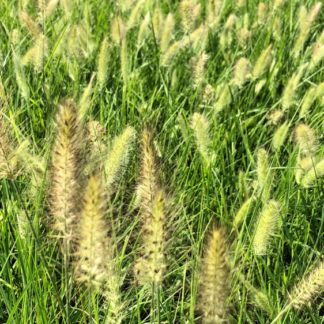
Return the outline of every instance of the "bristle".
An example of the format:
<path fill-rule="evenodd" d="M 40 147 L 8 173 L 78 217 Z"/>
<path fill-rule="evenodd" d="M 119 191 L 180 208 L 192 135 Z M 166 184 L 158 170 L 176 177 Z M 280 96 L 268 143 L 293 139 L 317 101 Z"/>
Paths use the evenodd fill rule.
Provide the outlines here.
<path fill-rule="evenodd" d="M 121 134 L 114 139 L 111 149 L 108 152 L 108 157 L 105 163 L 105 168 L 106 180 L 105 184 L 109 193 L 110 189 L 111 190 L 114 183 L 119 175 L 121 170 L 127 163 L 130 151 L 133 143 L 135 139 L 136 132 L 133 127 L 128 126 Z"/>
<path fill-rule="evenodd" d="M 108 242 L 107 236 L 108 228 L 105 220 L 106 202 L 101 177 L 98 175 L 94 175 L 89 178 L 84 194 L 82 210 L 80 216 L 77 239 L 76 264 L 75 264 L 77 280 L 84 283 L 90 287 L 101 288 L 106 279 L 106 270 Z"/>
<path fill-rule="evenodd" d="M 207 7 L 207 22 L 210 28 L 215 28 L 219 23 L 221 16 L 221 11 L 223 3 L 223 1 L 221 0 L 208 0 Z"/>
<path fill-rule="evenodd" d="M 245 201 L 239 209 L 236 214 L 233 221 L 233 225 L 236 229 L 237 228 L 243 223 L 249 212 L 255 200 L 255 198 L 256 197 L 252 196 Z"/>
<path fill-rule="evenodd" d="M 142 226 L 142 240 L 143 244 L 141 253 L 136 262 L 135 269 L 135 274 L 137 279 L 142 285 L 149 284 L 159 284 L 162 282 L 166 268 L 165 251 L 166 253 L 166 228 L 167 224 L 168 204 L 165 192 L 159 185 L 155 159 L 155 152 L 153 142 L 152 132 L 146 129 L 142 133 L 142 162 L 141 179 L 139 184 L 140 200 L 140 214 Z"/>
<path fill-rule="evenodd" d="M 14 55 L 14 59 L 15 73 L 17 84 L 22 96 L 25 100 L 28 100 L 30 93 L 30 91 L 26 78 L 22 65 L 21 59 L 15 54 Z"/>
<path fill-rule="evenodd" d="M 305 124 L 301 123 L 295 129 L 295 139 L 301 153 L 305 155 L 307 155 L 316 151 L 316 136 L 314 131 L 312 128 Z"/>
<path fill-rule="evenodd" d="M 229 293 L 230 269 L 229 271 L 227 245 L 225 239 L 225 233 L 220 229 L 214 229 L 211 234 L 208 240 L 201 268 L 201 274 L 200 299 L 199 308 L 202 313 L 202 323 L 223 323 L 228 320 L 227 309 L 227 300 Z"/>
<path fill-rule="evenodd" d="M 290 294 L 289 298 L 291 302 L 293 307 L 297 309 L 301 309 L 309 304 L 317 295 L 323 291 L 324 287 L 324 262 L 322 261 L 310 272 L 311 273 L 295 286 Z"/>
<path fill-rule="evenodd" d="M 145 211 L 145 213 L 151 212 L 147 209 L 151 205 L 152 199 L 156 193 L 158 189 L 158 179 L 156 165 L 156 154 L 153 145 L 152 131 L 145 129 L 142 134 L 142 151 L 141 178 L 137 189 L 138 199 L 140 200 L 142 207 Z"/>
<path fill-rule="evenodd" d="M 291 107 L 294 102 L 294 101 L 296 94 L 296 90 L 300 82 L 300 80 L 304 73 L 305 69 L 308 65 L 304 64 L 295 72 L 287 82 L 286 86 L 283 93 L 282 100 L 282 105 L 284 110 L 285 110 Z"/>
<path fill-rule="evenodd" d="M 41 28 L 35 21 L 35 20 L 30 17 L 27 12 L 23 11 L 19 13 L 19 18 L 22 24 L 26 27 L 33 37 L 38 37 L 42 32 Z"/>
<path fill-rule="evenodd" d="M 164 191 L 158 188 L 155 192 L 151 192 L 152 196 L 148 205 L 146 200 L 142 198 L 141 212 L 143 244 L 143 251 L 141 251 L 141 255 L 137 260 L 135 266 L 135 275 L 140 284 L 144 285 L 147 284 L 160 284 L 162 283 L 166 268 L 165 251 L 166 253 L 166 232 L 167 210 L 167 200 Z"/>
<path fill-rule="evenodd" d="M 121 17 L 117 16 L 118 17 L 114 17 L 111 24 L 111 36 L 113 41 L 118 45 L 120 45 L 123 39 L 125 38 L 126 34 L 126 27 Z"/>
<path fill-rule="evenodd" d="M 150 30 L 149 29 L 151 21 L 151 16 L 149 12 L 148 12 L 143 19 L 139 29 L 137 40 L 137 46 L 140 47 L 144 42 Z"/>
<path fill-rule="evenodd" d="M 102 89 L 105 84 L 107 77 L 107 73 L 109 57 L 109 46 L 108 39 L 104 38 L 101 44 L 100 49 L 98 60 L 98 69 L 97 67 L 98 72 L 97 79 L 99 87 L 99 89 Z"/>
<path fill-rule="evenodd" d="M 160 40 L 162 36 L 163 32 L 164 24 L 165 19 L 161 10 L 159 6 L 156 6 L 156 8 L 154 10 L 152 18 L 152 23 L 153 27 L 154 37 L 158 40 Z"/>
<path fill-rule="evenodd" d="M 267 254 L 270 238 L 274 234 L 277 227 L 279 215 L 280 215 L 280 203 L 274 200 L 270 200 L 264 207 L 259 216 L 259 219 L 255 230 L 253 242 L 253 247 L 255 255 L 263 255 Z"/>
<path fill-rule="evenodd" d="M 294 45 L 292 52 L 295 58 L 297 58 L 299 54 L 302 50 L 307 39 L 311 28 L 313 23 L 318 15 L 320 11 L 322 4 L 318 1 L 308 12 L 305 6 L 301 6 L 299 16 L 299 33 Z"/>
<path fill-rule="evenodd" d="M 207 64 L 209 57 L 205 52 L 202 52 L 196 59 L 194 62 L 193 67 L 193 81 L 194 87 L 199 87 L 202 83 L 204 81 L 205 73 L 205 65 Z"/>
<path fill-rule="evenodd" d="M 268 13 L 268 7 L 266 3 L 262 2 L 261 1 L 258 5 L 257 9 L 257 13 L 258 23 L 260 25 L 265 25 L 267 21 Z"/>
<path fill-rule="evenodd" d="M 15 157 L 15 144 L 12 138 L 9 126 L 5 120 L 2 109 L 0 109 L 0 179 L 8 178 L 12 179 L 16 178 L 19 174 L 18 166 L 17 163 L 17 159 L 13 157 Z"/>
<path fill-rule="evenodd" d="M 179 7 L 179 11 L 181 19 L 181 23 L 184 31 L 187 33 L 191 32 L 194 28 L 201 9 L 200 4 L 196 4 L 194 0 L 182 0 L 180 3 Z"/>
<path fill-rule="evenodd" d="M 36 39 L 34 45 L 27 51 L 22 59 L 22 64 L 24 65 L 33 64 L 36 70 L 40 72 L 42 69 L 44 64 L 44 60 L 47 54 L 48 50 L 48 46 L 46 37 L 42 34 L 40 34 Z"/>
<path fill-rule="evenodd" d="M 289 129 L 289 124 L 287 121 L 285 122 L 277 128 L 273 136 L 272 141 L 272 147 L 273 147 L 275 151 L 279 151 L 285 142 Z"/>
<path fill-rule="evenodd" d="M 193 130 L 198 150 L 207 166 L 212 162 L 210 153 L 211 139 L 209 133 L 209 123 L 206 117 L 202 114 L 198 113 L 194 113 L 192 116 L 191 121 L 191 127 Z"/>
<path fill-rule="evenodd" d="M 266 49 L 262 51 L 255 64 L 252 72 L 253 78 L 256 79 L 260 78 L 266 71 L 270 65 L 272 61 L 272 52 L 271 54 L 272 49 L 272 45 L 269 45 Z"/>
<path fill-rule="evenodd" d="M 316 99 L 316 87 L 312 86 L 314 87 L 310 87 L 310 88 L 306 93 L 303 99 L 299 114 L 300 118 L 304 118 L 308 113 L 312 105 Z"/>
<path fill-rule="evenodd" d="M 308 171 L 302 179 L 301 182 L 302 186 L 306 188 L 313 186 L 316 182 L 317 179 L 323 176 L 324 176 L 324 159 L 323 159 L 317 163 L 316 164 L 313 168 Z"/>
<path fill-rule="evenodd" d="M 50 208 L 50 215 L 52 218 L 52 223 L 55 233 L 65 241 L 68 242 L 75 238 L 75 226 L 79 209 L 80 199 L 80 148 L 80 139 L 79 119 L 77 113 L 76 107 L 72 100 L 68 100 L 60 105 L 56 123 L 56 136 L 53 149 L 51 167 Z"/>
<path fill-rule="evenodd" d="M 80 120 L 84 122 L 85 118 L 90 110 L 91 106 L 91 98 L 93 91 L 93 83 L 95 78 L 95 74 L 92 74 L 92 75 L 88 84 L 84 89 L 80 99 L 79 102 L 79 110 Z"/>
<path fill-rule="evenodd" d="M 302 177 L 306 174 L 305 173 L 315 166 L 316 162 L 317 162 L 317 158 L 312 156 L 309 156 L 302 158 L 298 155 L 297 163 L 294 174 L 295 174 L 295 179 L 298 185 L 299 183 L 300 185 Z"/>
<path fill-rule="evenodd" d="M 269 160 L 268 153 L 263 149 L 259 149 L 257 155 L 257 177 L 258 191 L 261 195 L 264 202 L 268 201 L 271 192 L 272 174 L 269 164 L 268 158 Z"/>
<path fill-rule="evenodd" d="M 116 268 L 115 264 L 115 260 L 111 249 L 107 249 L 107 254 L 106 259 L 107 257 L 106 268 L 106 281 L 104 293 L 105 298 L 108 305 L 108 313 L 105 324 L 109 324 L 112 323 L 117 324 L 121 324 L 123 319 L 125 315 L 124 314 L 125 304 L 122 300 L 121 293 L 121 288 L 123 281 L 119 273 Z"/>
<path fill-rule="evenodd" d="M 140 18 L 144 3 L 144 0 L 138 0 L 132 9 L 127 22 L 127 28 L 128 30 L 132 28 L 138 23 L 139 19 Z"/>
<path fill-rule="evenodd" d="M 217 95 L 218 98 L 215 104 L 215 112 L 219 112 L 223 110 L 226 107 L 231 104 L 232 100 L 232 95 L 230 86 L 226 83 L 222 83 L 218 88 Z"/>
<path fill-rule="evenodd" d="M 241 88 L 250 77 L 251 75 L 251 65 L 248 59 L 246 58 L 240 58 L 236 63 L 234 68 L 233 83 L 240 88 Z"/>
<path fill-rule="evenodd" d="M 44 10 L 44 17 L 46 18 L 51 16 L 54 12 L 57 7 L 58 4 L 60 0 L 50 0 L 47 4 Z"/>
<path fill-rule="evenodd" d="M 128 57 L 128 47 L 126 37 L 126 35 L 122 40 L 121 44 L 120 59 L 121 72 L 123 79 L 124 83 L 127 83 L 128 77 L 129 68 Z"/>
<path fill-rule="evenodd" d="M 162 53 L 165 53 L 169 46 L 169 44 L 171 40 L 174 27 L 175 23 L 174 21 L 174 17 L 172 13 L 169 13 L 166 18 L 164 25 L 163 30 L 161 37 L 160 48 Z"/>

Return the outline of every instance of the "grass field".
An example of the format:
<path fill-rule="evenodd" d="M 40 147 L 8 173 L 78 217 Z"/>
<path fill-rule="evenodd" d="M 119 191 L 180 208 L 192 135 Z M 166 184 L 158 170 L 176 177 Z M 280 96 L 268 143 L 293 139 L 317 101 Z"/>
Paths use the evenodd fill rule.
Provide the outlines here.
<path fill-rule="evenodd" d="M 320 295 L 324 285 L 323 243 L 324 107 L 324 12 L 320 1 L 270 0 L 263 3 L 256 0 L 117 0 L 0 0 L 0 323 L 323 323 L 324 305 Z"/>

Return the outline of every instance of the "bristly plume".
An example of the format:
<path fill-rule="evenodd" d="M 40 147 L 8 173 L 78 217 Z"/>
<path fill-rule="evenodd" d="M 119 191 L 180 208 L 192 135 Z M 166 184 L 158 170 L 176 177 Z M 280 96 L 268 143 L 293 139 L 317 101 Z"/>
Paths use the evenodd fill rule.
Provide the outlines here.
<path fill-rule="evenodd" d="M 208 240 L 201 268 L 201 274 L 200 297 L 199 308 L 203 314 L 202 323 L 223 323 L 227 321 L 227 300 L 229 293 L 230 270 L 228 262 L 228 250 L 224 232 L 220 229 L 215 228 L 212 232 Z"/>
<path fill-rule="evenodd" d="M 16 178 L 19 174 L 18 162 L 17 155 L 17 150 L 19 150 L 19 145 L 16 149 L 16 144 L 13 139 L 10 133 L 9 126 L 6 121 L 4 117 L 2 110 L 0 106 L 0 179 L 7 178 L 12 179 Z"/>
<path fill-rule="evenodd" d="M 283 93 L 282 100 L 282 105 L 284 110 L 286 110 L 290 108 L 294 103 L 295 98 L 296 94 L 296 90 L 304 73 L 307 66 L 307 63 L 301 66 L 300 66 L 298 70 L 293 74 L 287 82 Z"/>
<path fill-rule="evenodd" d="M 99 87 L 99 89 L 102 89 L 106 81 L 107 75 L 108 63 L 109 55 L 108 50 L 109 52 L 109 44 L 107 38 L 104 38 L 101 44 L 100 49 L 98 60 L 98 74 L 97 79 Z"/>
<path fill-rule="evenodd" d="M 293 307 L 297 309 L 301 309 L 312 301 L 317 295 L 323 291 L 324 287 L 324 261 L 321 261 L 317 267 L 315 267 L 311 273 L 295 286 L 289 295 L 289 298 L 291 302 Z"/>
<path fill-rule="evenodd" d="M 310 169 L 305 175 L 302 179 L 301 182 L 302 186 L 306 188 L 313 186 L 316 182 L 317 179 L 324 176 L 324 159 L 322 159 L 313 167 L 315 168 Z"/>
<path fill-rule="evenodd" d="M 75 226 L 79 209 L 80 199 L 80 189 L 81 157 L 80 140 L 81 142 L 79 119 L 76 107 L 72 100 L 68 100 L 59 106 L 59 111 L 57 115 L 56 128 L 56 136 L 53 149 L 51 165 L 50 201 L 50 214 L 52 218 L 52 225 L 57 235 L 67 242 L 75 238 Z"/>
<path fill-rule="evenodd" d="M 269 244 L 270 237 L 275 233 L 277 226 L 281 208 L 280 203 L 274 200 L 270 200 L 264 207 L 259 216 L 259 219 L 255 230 L 253 242 L 253 247 L 255 255 L 266 255 Z"/>
<path fill-rule="evenodd" d="M 238 87 L 241 88 L 245 83 L 251 76 L 251 65 L 248 59 L 246 58 L 240 58 L 236 63 L 234 68 L 233 83 L 234 84 Z"/>
<path fill-rule="evenodd" d="M 271 54 L 272 49 L 272 45 L 270 44 L 266 49 L 262 51 L 262 52 L 258 58 L 253 68 L 252 74 L 254 79 L 257 79 L 261 77 L 266 71 L 270 65 L 272 61 L 272 52 Z"/>
<path fill-rule="evenodd" d="M 162 283 L 166 267 L 165 253 L 166 251 L 166 233 L 168 208 L 168 204 L 165 192 L 159 187 L 156 166 L 155 150 L 153 144 L 152 131 L 145 129 L 142 136 L 142 162 L 141 181 L 139 185 L 140 205 L 140 215 L 142 222 L 142 240 L 143 244 L 141 253 L 135 265 L 135 274 L 137 279 L 142 285 L 149 284 L 160 284 Z"/>
<path fill-rule="evenodd" d="M 108 231 L 108 227 L 105 220 L 106 204 L 106 199 L 104 193 L 104 189 L 100 175 L 94 175 L 89 178 L 84 194 L 82 212 L 81 210 L 80 219 L 77 238 L 76 265 L 75 264 L 77 280 L 85 283 L 91 287 L 102 287 L 106 279 L 106 263 L 108 244 L 108 240 L 107 235 Z"/>
<path fill-rule="evenodd" d="M 279 151 L 285 142 L 288 133 L 289 127 L 290 126 L 288 122 L 287 121 L 278 127 L 274 133 L 272 140 L 272 147 L 273 147 L 275 151 Z"/>
<path fill-rule="evenodd" d="M 251 196 L 242 204 L 235 216 L 233 221 L 233 225 L 236 229 L 237 228 L 243 223 L 251 208 L 255 200 L 255 196 Z"/>
<path fill-rule="evenodd" d="M 203 83 L 205 76 L 205 68 L 207 61 L 208 63 L 209 55 L 207 54 L 203 51 L 193 62 L 193 83 L 194 87 L 198 87 Z"/>
<path fill-rule="evenodd" d="M 199 15 L 200 15 L 200 11 L 201 9 L 200 4 L 196 4 L 194 0 L 182 0 L 179 6 L 179 10 L 181 18 L 181 23 L 184 31 L 187 33 L 191 32 L 194 28 Z"/>
<path fill-rule="evenodd" d="M 128 126 L 122 133 L 113 140 L 112 146 L 108 153 L 108 157 L 105 163 L 106 186 L 109 193 L 115 181 L 122 168 L 127 164 L 130 151 L 133 143 L 135 139 L 136 132 L 133 127 Z"/>
<path fill-rule="evenodd" d="M 191 121 L 191 125 L 190 125 L 193 130 L 198 150 L 207 166 L 212 162 L 210 153 L 211 139 L 209 133 L 209 123 L 206 117 L 203 115 L 199 113 L 194 113 L 192 116 Z"/>
<path fill-rule="evenodd" d="M 170 41 L 172 37 L 172 33 L 174 28 L 175 23 L 173 14 L 170 12 L 167 16 L 165 20 L 165 21 L 162 34 L 161 37 L 160 48 L 162 53 L 166 52 L 167 48 L 168 49 Z"/>
<path fill-rule="evenodd" d="M 272 173 L 270 168 L 268 159 L 269 159 L 267 151 L 263 149 L 259 149 L 257 155 L 257 182 L 259 194 L 261 194 L 263 202 L 267 202 L 270 196 L 271 191 L 272 177 Z"/>
<path fill-rule="evenodd" d="M 312 128 L 307 125 L 303 123 L 302 123 L 295 127 L 295 139 L 301 154 L 305 155 L 306 156 L 315 152 L 316 150 L 316 137 L 315 132 Z"/>

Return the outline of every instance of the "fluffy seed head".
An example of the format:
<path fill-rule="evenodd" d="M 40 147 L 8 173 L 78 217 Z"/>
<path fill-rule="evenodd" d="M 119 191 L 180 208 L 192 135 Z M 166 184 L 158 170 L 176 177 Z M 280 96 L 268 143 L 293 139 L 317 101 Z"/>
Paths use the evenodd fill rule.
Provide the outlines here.
<path fill-rule="evenodd" d="M 315 133 L 313 129 L 307 125 L 303 123 L 300 123 L 295 129 L 295 139 L 301 153 L 305 155 L 309 155 L 307 154 L 312 153 L 316 150 L 316 137 Z"/>
<path fill-rule="evenodd" d="M 272 52 L 271 54 L 272 49 L 272 45 L 269 45 L 266 49 L 262 51 L 255 64 L 252 72 L 253 78 L 257 79 L 263 75 L 271 64 L 272 60 Z"/>
<path fill-rule="evenodd" d="M 143 285 L 151 283 L 159 284 L 162 282 L 166 267 L 165 253 L 166 251 L 166 236 L 167 200 L 164 191 L 159 189 L 155 192 L 151 192 L 152 196 L 150 200 L 150 204 L 142 208 L 143 213 L 141 214 L 142 220 L 143 250 L 135 265 L 135 274 L 139 282 Z"/>
<path fill-rule="evenodd" d="M 267 202 L 270 196 L 272 179 L 272 173 L 269 165 L 268 158 L 269 160 L 268 153 L 263 149 L 259 149 L 257 155 L 257 181 L 259 194 L 263 195 L 262 196 L 262 200 Z"/>
<path fill-rule="evenodd" d="M 238 227 L 243 223 L 250 210 L 255 198 L 252 196 L 245 201 L 239 209 L 235 216 L 233 223 L 233 226 L 237 228 Z"/>
<path fill-rule="evenodd" d="M 147 36 L 149 32 L 149 28 L 151 20 L 151 16 L 149 12 L 148 12 L 143 19 L 139 29 L 137 40 L 137 46 L 140 47 L 143 43 Z"/>
<path fill-rule="evenodd" d="M 200 56 L 195 59 L 193 66 L 193 79 L 194 85 L 195 87 L 199 87 L 204 80 L 205 68 L 206 63 L 208 62 L 209 56 L 204 52 L 202 52 Z"/>
<path fill-rule="evenodd" d="M 269 118 L 272 124 L 277 125 L 282 119 L 284 115 L 284 112 L 281 110 L 277 109 L 277 110 L 272 111 L 270 115 L 269 114 Z"/>
<path fill-rule="evenodd" d="M 204 162 L 208 165 L 211 163 L 210 148 L 211 144 L 211 139 L 209 133 L 209 123 L 206 117 L 203 115 L 199 113 L 195 113 L 192 115 L 191 122 L 191 127 L 193 130 L 196 142 L 197 147 L 202 157 Z"/>
<path fill-rule="evenodd" d="M 111 26 L 111 36 L 113 41 L 118 45 L 120 45 L 123 39 L 125 38 L 126 34 L 126 27 L 121 17 L 118 16 L 113 18 Z"/>
<path fill-rule="evenodd" d="M 290 108 L 294 102 L 295 97 L 296 93 L 296 90 L 300 82 L 300 80 L 304 73 L 307 64 L 301 66 L 296 73 L 294 73 L 288 81 L 284 90 L 282 98 L 282 105 L 284 109 L 284 110 Z"/>
<path fill-rule="evenodd" d="M 187 33 L 193 30 L 193 28 L 194 28 L 201 9 L 200 4 L 196 4 L 195 1 L 191 0 L 182 0 L 179 7 L 180 15 L 181 19 L 181 23 L 184 30 Z"/>
<path fill-rule="evenodd" d="M 322 261 L 310 272 L 311 273 L 295 286 L 291 292 L 289 298 L 292 303 L 293 307 L 297 309 L 301 309 L 312 301 L 317 295 L 323 291 L 324 287 L 324 262 Z"/>
<path fill-rule="evenodd" d="M 243 86 L 246 81 L 250 78 L 251 74 L 251 65 L 248 59 L 246 58 L 240 58 L 237 62 L 234 69 L 233 83 L 240 88 Z"/>
<path fill-rule="evenodd" d="M 289 124 L 287 121 L 285 122 L 277 128 L 273 136 L 272 141 L 272 146 L 277 152 L 282 147 L 286 140 L 289 128 Z"/>
<path fill-rule="evenodd" d="M 52 225 L 57 235 L 67 241 L 69 241 L 75 237 L 75 226 L 79 210 L 80 196 L 80 135 L 79 120 L 75 104 L 70 99 L 59 106 L 59 110 L 57 115 L 56 128 L 56 136 L 52 154 L 51 171 L 50 204 L 50 214 L 52 218 Z"/>
<path fill-rule="evenodd" d="M 116 137 L 113 142 L 111 148 L 108 153 L 108 157 L 105 163 L 106 185 L 109 192 L 112 187 L 118 176 L 122 168 L 127 164 L 128 158 L 133 142 L 134 142 L 136 133 L 134 127 L 127 127 L 122 133 L 122 134 Z"/>
<path fill-rule="evenodd" d="M 167 15 L 163 29 L 161 38 L 160 47 L 162 53 L 165 53 L 169 46 L 170 41 L 172 37 L 172 35 L 174 28 L 175 23 L 173 14 L 171 12 Z"/>
<path fill-rule="evenodd" d="M 271 236 L 274 234 L 277 227 L 279 215 L 280 215 L 280 203 L 274 200 L 270 200 L 264 207 L 259 216 L 259 219 L 255 230 L 253 242 L 253 247 L 255 255 L 266 255 L 268 247 Z"/>
<path fill-rule="evenodd" d="M 227 321 L 227 300 L 229 293 L 230 270 L 228 263 L 228 251 L 224 232 L 220 229 L 215 228 L 212 232 L 207 243 L 205 252 L 201 268 L 201 272 L 200 299 L 199 308 L 201 311 L 203 316 L 202 323 L 221 323 Z"/>
<path fill-rule="evenodd" d="M 313 168 L 308 171 L 302 179 L 301 182 L 302 186 L 306 188 L 313 186 L 317 179 L 323 176 L 324 174 L 324 159 L 323 159 L 317 163 L 316 164 Z"/>
<path fill-rule="evenodd" d="M 109 46 L 108 39 L 106 38 L 105 37 L 101 44 L 100 49 L 98 60 L 98 72 L 97 79 L 99 87 L 101 90 L 104 85 L 106 81 L 107 75 L 107 71 L 109 58 L 108 54 L 109 50 Z"/>
<path fill-rule="evenodd" d="M 261 25 L 265 24 L 267 20 L 268 11 L 268 7 L 265 2 L 260 2 L 258 5 L 257 11 L 258 23 Z"/>
<path fill-rule="evenodd" d="M 107 232 L 108 228 L 105 219 L 105 214 L 106 208 L 104 191 L 101 179 L 99 175 L 94 175 L 89 178 L 84 194 L 82 211 L 79 224 L 78 235 L 78 243 L 76 255 L 77 259 L 76 264 L 76 272 L 77 280 L 85 283 L 89 286 L 99 287 L 104 283 L 106 276 L 106 263 L 108 243 L 107 238 Z"/>

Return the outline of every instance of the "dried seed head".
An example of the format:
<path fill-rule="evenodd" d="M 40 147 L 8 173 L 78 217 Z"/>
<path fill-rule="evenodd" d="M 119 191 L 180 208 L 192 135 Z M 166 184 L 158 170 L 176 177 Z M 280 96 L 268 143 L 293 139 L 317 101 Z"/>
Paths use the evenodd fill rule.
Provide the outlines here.
<path fill-rule="evenodd" d="M 128 126 L 120 135 L 115 138 L 113 142 L 110 150 L 109 150 L 107 159 L 105 163 L 106 185 L 108 192 L 112 191 L 112 187 L 121 171 L 127 164 L 130 151 L 131 151 L 132 145 L 135 139 L 136 133 L 135 128 Z"/>
<path fill-rule="evenodd" d="M 57 115 L 56 128 L 56 135 L 52 155 L 51 170 L 50 205 L 50 214 L 52 218 L 52 225 L 57 235 L 68 242 L 75 238 L 75 227 L 79 210 L 80 198 L 80 177 L 81 167 L 80 130 L 79 119 L 75 104 L 70 99 L 59 106 L 59 111 Z"/>
<path fill-rule="evenodd" d="M 207 166 L 209 166 L 212 161 L 211 160 L 210 149 L 211 143 L 211 139 L 209 133 L 209 123 L 206 117 L 203 115 L 199 113 L 194 113 L 192 116 L 191 121 L 191 125 L 190 125 L 193 130 L 198 150 Z"/>
<path fill-rule="evenodd" d="M 257 255 L 266 255 L 268 247 L 271 236 L 274 234 L 277 227 L 281 208 L 280 203 L 274 200 L 270 200 L 265 206 L 261 212 L 255 231 L 254 235 L 253 244 L 254 253 Z"/>
<path fill-rule="evenodd" d="M 298 146 L 302 154 L 307 155 L 316 151 L 316 138 L 314 130 L 307 125 L 302 123 L 295 128 L 295 139 Z"/>
<path fill-rule="evenodd" d="M 287 137 L 288 132 L 289 128 L 289 124 L 287 121 L 285 122 L 277 128 L 273 136 L 272 141 L 272 146 L 277 152 L 282 147 Z"/>
<path fill-rule="evenodd" d="M 199 17 L 201 8 L 200 4 L 196 4 L 194 0 L 183 0 L 180 2 L 179 11 L 180 11 L 181 23 L 184 30 L 187 33 L 191 32 L 194 28 L 196 24 L 197 18 Z"/>
<path fill-rule="evenodd" d="M 227 300 L 229 293 L 230 270 L 228 263 L 228 251 L 224 232 L 220 229 L 215 228 L 212 232 L 207 243 L 201 269 L 200 301 L 199 306 L 203 316 L 202 323 L 219 323 L 227 321 Z"/>
<path fill-rule="evenodd" d="M 160 45 L 161 51 L 163 53 L 165 53 L 169 46 L 170 41 L 172 37 L 172 35 L 174 28 L 175 23 L 174 21 L 174 17 L 172 13 L 169 13 L 166 18 L 162 33 Z"/>
<path fill-rule="evenodd" d="M 308 275 L 297 284 L 295 286 L 291 292 L 289 298 L 292 303 L 293 307 L 297 309 L 301 309 L 310 303 L 317 295 L 323 291 L 324 285 L 324 263 L 322 260 Z"/>
<path fill-rule="evenodd" d="M 103 185 L 100 176 L 94 175 L 89 178 L 87 186 L 84 193 L 82 210 L 80 218 L 78 233 L 77 237 L 78 241 L 76 256 L 77 260 L 75 264 L 77 280 L 85 283 L 89 286 L 100 287 L 104 284 L 106 277 L 106 267 L 108 243 L 107 235 L 108 227 L 105 220 L 106 202 Z"/>
<path fill-rule="evenodd" d="M 247 80 L 251 77 L 251 65 L 248 59 L 246 58 L 240 58 L 237 62 L 234 69 L 233 83 L 240 88 L 244 85 Z"/>

